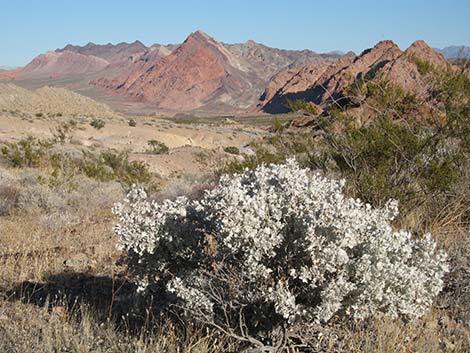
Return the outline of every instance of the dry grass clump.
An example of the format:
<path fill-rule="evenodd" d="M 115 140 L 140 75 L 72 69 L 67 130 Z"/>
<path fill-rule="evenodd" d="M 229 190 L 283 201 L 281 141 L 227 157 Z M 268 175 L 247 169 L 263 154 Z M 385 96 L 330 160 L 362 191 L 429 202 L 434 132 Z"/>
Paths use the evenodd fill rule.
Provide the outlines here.
<path fill-rule="evenodd" d="M 62 306 L 57 306 L 50 310 L 46 306 L 42 308 L 16 302 L 17 303 L 6 303 L 0 311 L 0 351 L 5 352 L 43 353 L 62 352 L 83 352 L 106 353 L 111 352 L 132 353 L 136 352 L 169 353 L 197 353 L 236 352 L 235 346 L 227 340 L 212 332 L 208 332 L 189 326 L 184 332 L 169 321 L 163 322 L 155 332 L 132 335 L 123 330 L 119 330 L 110 322 L 101 322 L 95 319 L 89 308 L 85 306 L 79 306 L 71 312 Z"/>

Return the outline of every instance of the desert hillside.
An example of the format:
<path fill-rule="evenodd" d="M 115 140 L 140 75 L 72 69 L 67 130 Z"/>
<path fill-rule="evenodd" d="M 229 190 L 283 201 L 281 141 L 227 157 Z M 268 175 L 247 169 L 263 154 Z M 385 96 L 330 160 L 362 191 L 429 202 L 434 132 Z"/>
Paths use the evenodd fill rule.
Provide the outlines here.
<path fill-rule="evenodd" d="M 0 111 L 36 115 L 79 115 L 99 117 L 112 117 L 116 115 L 108 106 L 63 88 L 45 87 L 32 91 L 20 87 L 12 84 L 0 84 Z"/>

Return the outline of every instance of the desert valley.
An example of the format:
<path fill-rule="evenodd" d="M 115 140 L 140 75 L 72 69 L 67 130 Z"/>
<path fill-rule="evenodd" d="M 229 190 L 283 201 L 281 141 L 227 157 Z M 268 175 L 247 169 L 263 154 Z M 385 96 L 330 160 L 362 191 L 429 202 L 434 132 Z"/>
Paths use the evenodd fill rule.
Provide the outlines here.
<path fill-rule="evenodd" d="M 468 46 L 435 49 L 419 38 L 404 49 L 388 38 L 358 52 L 277 49 L 252 40 L 229 45 L 198 29 L 180 43 L 147 45 L 141 42 L 71 45 L 41 53 L 23 67 L 0 67 L 0 352 L 466 352 L 470 351 L 470 119 L 470 52 Z"/>

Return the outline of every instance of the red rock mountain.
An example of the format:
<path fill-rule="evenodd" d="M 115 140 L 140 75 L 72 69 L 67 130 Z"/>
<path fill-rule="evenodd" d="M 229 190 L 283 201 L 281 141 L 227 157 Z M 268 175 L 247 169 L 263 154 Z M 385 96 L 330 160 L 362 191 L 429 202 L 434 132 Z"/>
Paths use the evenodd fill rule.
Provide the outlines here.
<path fill-rule="evenodd" d="M 236 111 L 247 108 L 255 102 L 270 77 L 281 69 L 293 63 L 298 59 L 312 57 L 317 63 L 336 56 L 323 57 L 310 51 L 300 52 L 279 50 L 266 47 L 251 41 L 244 44 L 232 45 L 222 44 L 200 30 L 189 36 L 183 44 L 172 50 L 170 54 L 163 57 L 159 53 L 163 54 L 160 47 L 155 50 L 155 56 L 143 61 L 151 52 L 143 56 L 126 75 L 122 75 L 114 78 L 103 77 L 92 82 L 116 93 L 129 96 L 136 100 L 149 103 L 161 109 L 180 110 L 193 110 L 197 109 L 224 110 Z"/>
<path fill-rule="evenodd" d="M 320 106 L 328 102 L 335 101 L 340 102 L 343 96 L 345 88 L 356 80 L 363 79 L 387 79 L 401 86 L 407 90 L 412 91 L 422 96 L 426 94 L 426 86 L 413 58 L 425 60 L 436 66 L 445 67 L 448 63 L 441 54 L 431 48 L 423 41 L 416 41 L 403 53 L 393 41 L 382 41 L 372 48 L 364 51 L 358 58 L 351 54 L 346 55 L 336 62 L 330 63 L 324 62 L 319 65 L 307 65 L 284 71 L 278 74 L 269 84 L 254 109 L 260 111 L 272 113 L 288 112 L 287 100 L 303 99 Z"/>

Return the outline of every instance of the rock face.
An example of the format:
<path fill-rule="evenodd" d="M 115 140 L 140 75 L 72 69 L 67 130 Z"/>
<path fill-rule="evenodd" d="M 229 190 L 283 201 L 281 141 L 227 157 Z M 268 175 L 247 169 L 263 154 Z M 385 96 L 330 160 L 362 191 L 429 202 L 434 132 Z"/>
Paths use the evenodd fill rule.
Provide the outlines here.
<path fill-rule="evenodd" d="M 18 70 L 8 72 L 3 74 L 5 76 L 0 75 L 0 78 L 19 79 L 17 78 L 25 79 L 56 78 L 75 75 L 86 74 L 96 72 L 101 70 L 108 66 L 109 62 L 101 58 L 93 56 L 76 53 L 68 51 L 61 52 L 49 52 L 40 55 L 34 59 L 27 65 L 23 68 Z"/>
<path fill-rule="evenodd" d="M 425 60 L 435 66 L 444 67 L 448 64 L 443 56 L 431 48 L 423 41 L 415 41 L 406 51 L 402 52 L 393 41 L 382 41 L 372 48 L 366 50 L 357 57 L 351 53 L 332 63 L 324 62 L 319 65 L 306 65 L 284 71 L 273 78 L 253 110 L 274 113 L 280 113 L 288 111 L 287 104 L 288 100 L 304 99 L 320 106 L 334 101 L 341 105 L 344 95 L 344 89 L 357 80 L 367 80 L 382 79 L 389 80 L 409 91 L 414 92 L 423 97 L 427 94 L 427 88 L 423 77 L 419 72 L 415 59 Z"/>

